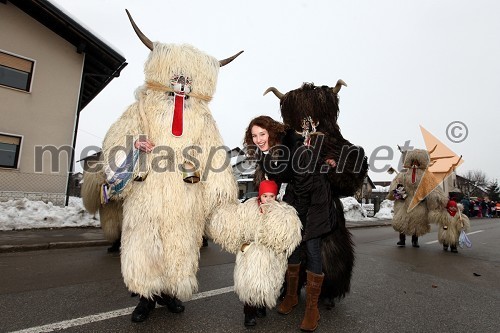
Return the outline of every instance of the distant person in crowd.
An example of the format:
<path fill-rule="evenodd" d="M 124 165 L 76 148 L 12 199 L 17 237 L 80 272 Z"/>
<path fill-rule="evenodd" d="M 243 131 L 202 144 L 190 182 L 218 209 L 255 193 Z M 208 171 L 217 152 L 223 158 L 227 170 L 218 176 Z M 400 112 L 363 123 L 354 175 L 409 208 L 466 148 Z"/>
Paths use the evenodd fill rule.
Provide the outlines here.
<path fill-rule="evenodd" d="M 470 199 L 467 197 L 463 197 L 460 203 L 462 204 L 464 208 L 464 212 L 463 213 L 468 217 L 470 217 Z"/>

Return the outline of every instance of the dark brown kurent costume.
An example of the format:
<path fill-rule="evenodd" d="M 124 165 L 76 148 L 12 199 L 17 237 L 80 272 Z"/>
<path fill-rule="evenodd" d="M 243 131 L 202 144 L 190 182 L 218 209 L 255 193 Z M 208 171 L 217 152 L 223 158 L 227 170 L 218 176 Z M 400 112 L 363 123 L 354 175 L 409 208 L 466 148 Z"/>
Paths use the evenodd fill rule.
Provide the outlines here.
<path fill-rule="evenodd" d="M 330 214 L 331 226 L 329 232 L 323 233 L 321 242 L 322 268 L 324 275 L 323 283 L 319 283 L 321 295 L 325 300 L 332 302 L 336 298 L 343 298 L 349 292 L 354 262 L 354 246 L 351 234 L 346 227 L 342 204 L 339 196 L 351 196 L 361 187 L 368 170 L 367 160 L 363 148 L 352 144 L 342 136 L 337 121 L 339 110 L 338 101 L 338 93 L 341 86 L 346 84 L 340 79 L 334 88 L 326 86 L 315 86 L 311 83 L 304 83 L 301 88 L 283 94 L 273 87 L 269 88 L 265 93 L 272 91 L 280 100 L 281 113 L 284 123 L 290 129 L 283 137 L 282 144 L 289 148 L 292 155 L 298 145 L 290 139 L 293 133 L 301 133 L 305 142 L 311 141 L 311 145 L 318 142 L 317 137 L 321 136 L 323 140 L 321 148 L 317 153 L 319 157 L 316 166 L 316 173 L 318 168 L 322 170 L 327 166 L 323 163 L 328 159 L 335 160 L 336 166 L 328 170 L 327 177 L 318 179 L 325 179 L 330 185 L 316 190 L 312 187 L 312 192 L 323 191 L 327 189 L 330 193 L 321 193 L 328 197 L 328 207 L 334 211 Z M 316 330 L 318 317 L 317 304 L 307 304 L 306 309 L 310 307 L 315 310 L 307 311 L 301 329 L 308 331 Z M 272 159 L 272 152 L 270 157 L 265 156 L 256 171 L 256 179 L 261 179 L 266 167 L 266 159 Z M 303 224 L 316 215 L 309 210 L 303 218 Z M 289 170 L 282 173 L 283 179 L 277 180 L 285 183 Z M 311 285 L 318 285 L 317 281 L 312 281 Z M 298 282 L 301 287 L 304 282 Z M 310 279 L 308 271 L 307 279 Z M 286 194 L 284 200 L 287 201 Z"/>

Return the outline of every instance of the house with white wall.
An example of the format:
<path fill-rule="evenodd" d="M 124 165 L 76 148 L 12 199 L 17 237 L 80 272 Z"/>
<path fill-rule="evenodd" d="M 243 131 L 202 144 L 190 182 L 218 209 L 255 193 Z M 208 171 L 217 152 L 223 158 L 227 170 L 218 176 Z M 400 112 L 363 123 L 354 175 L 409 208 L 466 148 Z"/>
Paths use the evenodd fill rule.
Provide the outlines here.
<path fill-rule="evenodd" d="M 25 197 L 34 200 L 50 201 L 60 206 L 67 202 L 68 187 L 74 163 L 74 151 L 80 113 L 121 71 L 127 64 L 123 55 L 94 34 L 67 13 L 48 0 L 0 0 L 0 185 L 0 201 Z"/>

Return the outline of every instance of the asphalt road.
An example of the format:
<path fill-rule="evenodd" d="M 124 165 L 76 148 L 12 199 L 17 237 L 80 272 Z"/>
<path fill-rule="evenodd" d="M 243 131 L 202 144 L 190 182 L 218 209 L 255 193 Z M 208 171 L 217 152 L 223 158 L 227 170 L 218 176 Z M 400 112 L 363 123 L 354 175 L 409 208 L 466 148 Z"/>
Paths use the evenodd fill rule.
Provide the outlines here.
<path fill-rule="evenodd" d="M 443 251 L 438 243 L 435 229 L 420 239 L 421 248 L 396 248 L 397 235 L 391 227 L 352 229 L 356 245 L 356 262 L 351 293 L 331 310 L 321 309 L 319 332 L 500 332 L 500 219 L 473 220 L 470 238 L 473 244 L 472 248 L 459 250 L 458 254 Z M 173 314 L 158 306 L 146 322 L 138 324 L 130 322 L 130 314 L 139 300 L 128 293 L 121 278 L 119 256 L 106 253 L 106 246 L 11 253 L 0 253 L 0 332 L 51 332 L 57 330 L 69 332 L 249 332 L 243 325 L 242 305 L 232 290 L 233 280 L 234 256 L 221 251 L 211 242 L 208 248 L 202 248 L 199 275 L 200 292 L 190 301 L 185 303 L 186 311 L 181 314 Z M 303 294 L 299 305 L 289 316 L 282 316 L 271 310 L 266 318 L 258 319 L 258 324 L 251 332 L 297 332 L 303 314 L 305 298 Z"/>

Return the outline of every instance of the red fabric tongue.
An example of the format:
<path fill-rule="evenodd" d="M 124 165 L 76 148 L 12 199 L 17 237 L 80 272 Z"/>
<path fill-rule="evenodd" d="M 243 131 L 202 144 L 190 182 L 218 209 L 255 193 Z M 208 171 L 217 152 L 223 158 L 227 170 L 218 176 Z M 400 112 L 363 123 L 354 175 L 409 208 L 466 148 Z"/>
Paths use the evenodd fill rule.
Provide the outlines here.
<path fill-rule="evenodd" d="M 416 182 L 416 169 L 418 168 L 414 167 L 412 169 L 412 184 Z"/>
<path fill-rule="evenodd" d="M 175 136 L 181 136 L 183 132 L 183 114 L 184 100 L 184 96 L 175 94 L 175 102 L 173 119 L 172 124 L 172 134 Z"/>

